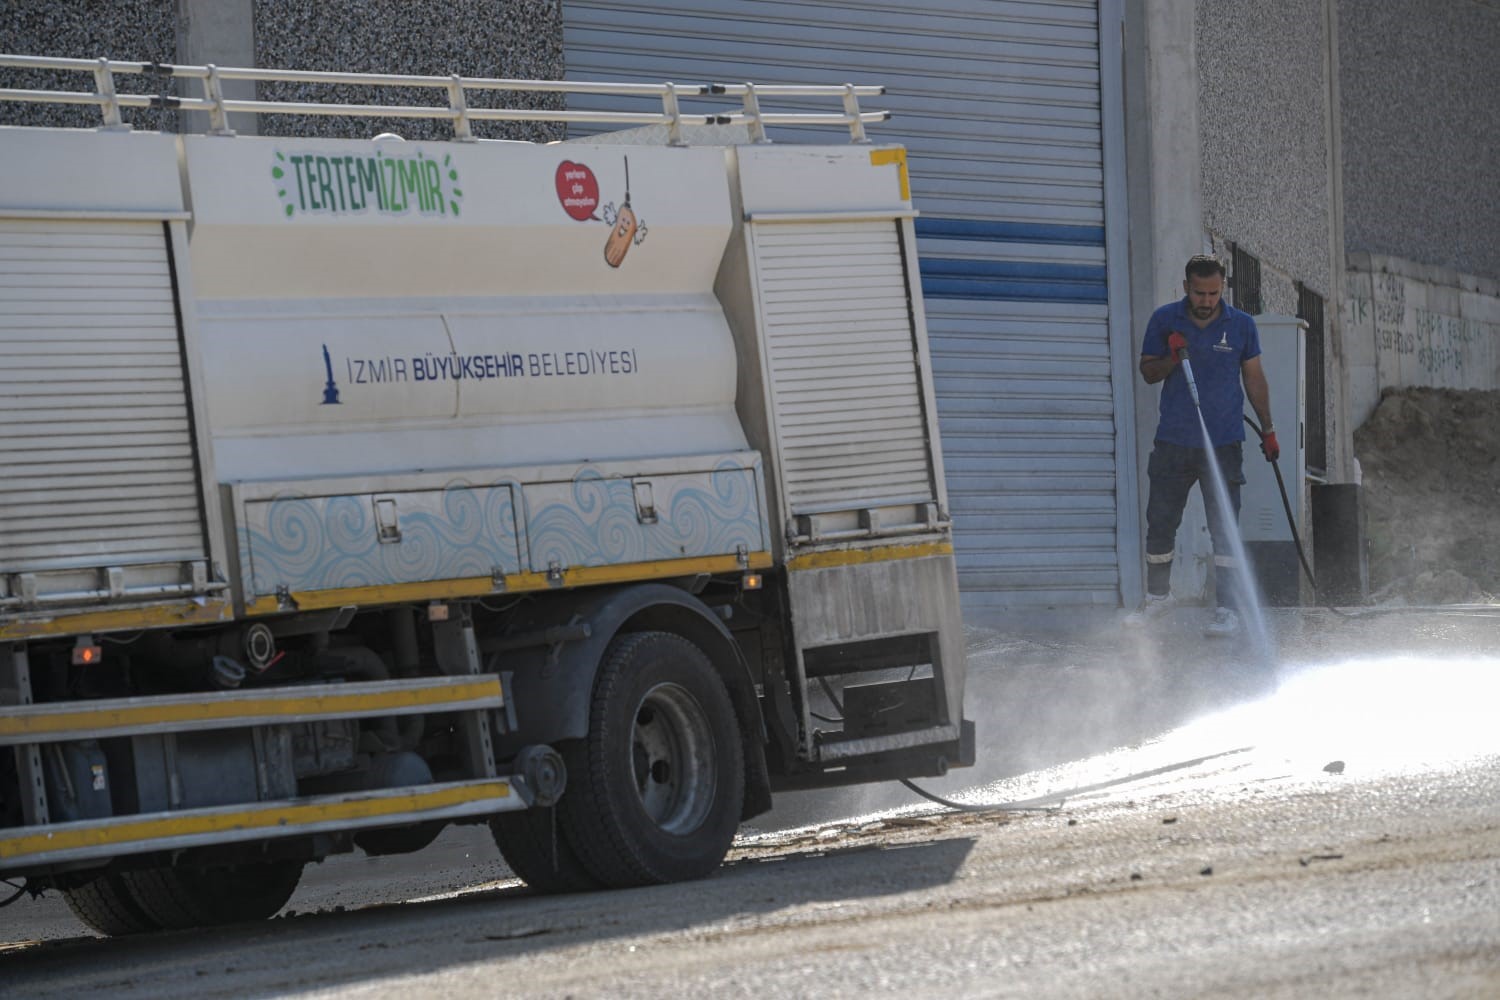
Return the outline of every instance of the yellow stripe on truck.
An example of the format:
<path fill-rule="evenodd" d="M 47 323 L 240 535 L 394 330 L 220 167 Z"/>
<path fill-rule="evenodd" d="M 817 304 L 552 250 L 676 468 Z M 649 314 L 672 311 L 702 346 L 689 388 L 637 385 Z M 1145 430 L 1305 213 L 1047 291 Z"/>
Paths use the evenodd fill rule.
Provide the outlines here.
<path fill-rule="evenodd" d="M 286 602 L 276 596 L 262 596 L 247 603 L 247 615 L 265 615 L 294 609 L 311 610 L 349 606 L 368 606 L 416 601 L 433 601 L 558 588 L 663 579 L 701 574 L 733 573 L 746 569 L 764 569 L 773 563 L 769 552 L 749 553 L 745 564 L 735 555 L 714 556 L 597 566 L 568 567 L 563 570 L 559 581 L 544 573 L 529 572 L 506 575 L 500 587 L 491 576 L 352 588 L 290 592 Z"/>
<path fill-rule="evenodd" d="M 16 640 L 57 635 L 89 634 L 214 623 L 230 620 L 232 616 L 228 603 L 220 598 L 202 600 L 177 600 L 145 607 L 56 614 L 26 612 L 14 620 L 0 623 L 0 640 Z"/>
<path fill-rule="evenodd" d="M 513 795 L 508 781 L 487 780 L 400 794 L 373 793 L 353 799 L 277 802 L 240 809 L 185 811 L 181 813 L 137 818 L 125 817 L 68 824 L 56 824 L 21 835 L 0 837 L 0 861 L 100 847 L 119 847 L 170 838 L 253 830 L 275 830 L 278 835 L 294 832 L 295 828 L 319 824 L 351 822 L 492 801 L 499 804 Z"/>
<path fill-rule="evenodd" d="M 950 541 L 928 543 L 829 550 L 800 554 L 789 560 L 787 566 L 790 571 L 800 571 L 881 562 L 923 558 L 935 556 L 951 556 L 954 550 Z"/>
<path fill-rule="evenodd" d="M 193 728 L 192 723 L 237 722 L 241 724 L 273 723 L 277 720 L 368 716 L 387 713 L 412 714 L 438 706 L 461 705 L 467 708 L 497 707 L 503 703 L 500 679 L 491 676 L 474 680 L 436 679 L 427 684 L 411 681 L 361 683 L 349 692 L 323 692 L 310 696 L 290 687 L 280 694 L 268 692 L 236 692 L 181 698 L 170 696 L 148 699 L 125 699 L 89 705 L 76 702 L 22 706 L 0 709 L 0 745 L 48 741 L 79 732 L 95 738 L 157 728 Z"/>

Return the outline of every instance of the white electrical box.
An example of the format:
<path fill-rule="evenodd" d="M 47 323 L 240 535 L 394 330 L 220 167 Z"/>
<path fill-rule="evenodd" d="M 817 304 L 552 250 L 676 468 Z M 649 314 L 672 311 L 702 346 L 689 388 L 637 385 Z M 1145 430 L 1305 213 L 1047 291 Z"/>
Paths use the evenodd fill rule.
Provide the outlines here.
<path fill-rule="evenodd" d="M 1255 315 L 1262 347 L 1262 364 L 1269 386 L 1272 416 L 1281 451 L 1278 466 L 1286 493 L 1286 505 L 1274 470 L 1261 454 L 1257 435 L 1248 426 L 1243 460 L 1247 482 L 1241 487 L 1241 532 L 1263 596 L 1271 605 L 1299 604 L 1301 571 L 1294 539 L 1306 536 L 1309 520 L 1305 478 L 1306 456 L 1305 409 L 1305 342 L 1307 323 L 1298 317 L 1278 314 Z M 1245 414 L 1252 419 L 1257 419 L 1247 400 Z M 1290 506 L 1291 524 L 1286 514 Z"/>

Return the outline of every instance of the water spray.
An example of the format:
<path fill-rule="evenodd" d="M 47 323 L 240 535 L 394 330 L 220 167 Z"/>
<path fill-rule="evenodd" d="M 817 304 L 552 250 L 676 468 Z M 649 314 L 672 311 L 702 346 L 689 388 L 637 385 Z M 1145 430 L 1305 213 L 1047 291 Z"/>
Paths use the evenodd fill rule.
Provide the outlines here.
<path fill-rule="evenodd" d="M 1198 418 L 1215 499 L 1232 549 L 1241 593 L 1240 612 L 1258 653 L 1269 660 L 1271 654 L 1271 645 L 1256 592 L 1256 588 L 1234 510 L 1229 501 L 1228 491 L 1203 414 L 1200 397 L 1190 361 L 1185 347 L 1177 356 Z"/>

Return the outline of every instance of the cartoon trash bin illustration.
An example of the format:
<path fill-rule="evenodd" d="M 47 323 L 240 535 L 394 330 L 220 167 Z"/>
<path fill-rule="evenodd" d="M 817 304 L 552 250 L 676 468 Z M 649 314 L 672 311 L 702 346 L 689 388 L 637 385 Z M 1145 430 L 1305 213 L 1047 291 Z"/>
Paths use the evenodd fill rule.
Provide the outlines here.
<path fill-rule="evenodd" d="M 625 158 L 625 195 L 604 248 L 604 258 L 611 267 L 619 267 L 625 256 L 636 234 L 637 226 L 637 218 L 631 206 L 628 158 Z"/>

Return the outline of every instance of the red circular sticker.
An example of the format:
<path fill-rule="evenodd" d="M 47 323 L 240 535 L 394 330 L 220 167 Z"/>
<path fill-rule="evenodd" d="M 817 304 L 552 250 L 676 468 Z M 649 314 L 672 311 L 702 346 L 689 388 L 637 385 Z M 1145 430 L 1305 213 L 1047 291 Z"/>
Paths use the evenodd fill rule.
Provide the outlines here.
<path fill-rule="evenodd" d="M 599 184 L 592 171 L 585 165 L 564 160 L 558 167 L 555 176 L 555 183 L 559 199 L 564 210 L 575 220 L 585 220 L 594 216 L 599 204 Z"/>

